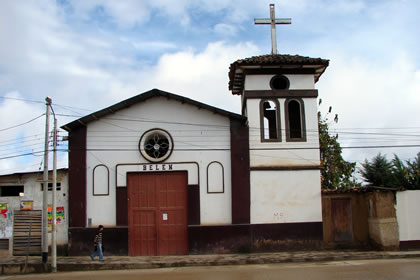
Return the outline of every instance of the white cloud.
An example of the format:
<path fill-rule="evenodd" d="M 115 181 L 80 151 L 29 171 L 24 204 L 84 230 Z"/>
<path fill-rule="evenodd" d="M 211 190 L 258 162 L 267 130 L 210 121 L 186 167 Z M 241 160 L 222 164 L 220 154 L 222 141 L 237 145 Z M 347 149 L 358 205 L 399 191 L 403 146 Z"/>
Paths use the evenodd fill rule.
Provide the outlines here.
<path fill-rule="evenodd" d="M 0 158 L 6 158 L 27 153 L 43 151 L 43 147 L 45 117 L 39 118 L 28 124 L 17 126 L 43 114 L 43 110 L 42 104 L 30 103 L 14 99 L 19 99 L 23 97 L 17 92 L 9 92 L 3 95 L 5 98 L 0 99 L 0 131 Z M 29 157 L 22 157 L 6 159 L 0 159 L 0 173 L 4 170 L 12 170 L 15 172 L 23 171 L 26 167 L 34 168 L 33 165 L 39 165 L 42 157 L 31 156 Z M 14 126 L 18 127 L 12 128 Z"/>
<path fill-rule="evenodd" d="M 331 126 L 338 129 L 342 146 L 405 145 L 418 143 L 418 137 L 404 137 L 400 134 L 415 134 L 418 130 L 402 129 L 409 127 L 420 127 L 420 121 L 417 117 L 420 104 L 420 97 L 418 93 L 420 89 L 420 81 L 417 74 L 419 71 L 404 52 L 388 59 L 390 63 L 379 65 L 370 63 L 363 58 L 354 56 L 350 58 L 342 53 L 330 54 L 332 63 L 318 84 L 320 95 L 324 102 L 324 111 L 329 105 L 333 106 L 335 113 L 339 113 L 339 124 Z M 344 155 L 351 160 L 362 160 L 366 158 L 371 158 L 378 153 L 381 149 L 361 149 L 359 150 L 345 150 Z M 415 156 L 417 148 L 395 148 L 382 151 L 390 156 L 395 153 L 404 158 Z M 348 131 L 366 134 L 340 134 L 340 131 Z M 391 134 L 397 135 L 379 135 L 374 133 Z"/>
<path fill-rule="evenodd" d="M 245 30 L 245 23 L 251 25 L 254 17 L 268 17 L 268 5 L 271 1 L 180 0 L 110 1 L 100 0 L 80 1 L 68 1 L 70 7 L 57 6 L 55 1 L 41 0 L 37 1 L 0 1 L 0 94 L 15 91 L 22 97 L 41 101 L 49 94 L 55 103 L 96 110 L 152 88 L 158 88 L 239 113 L 239 98 L 228 91 L 228 76 L 229 64 L 240 58 L 262 54 L 260 49 L 270 49 L 257 35 L 264 31 L 269 41 L 269 30 Z M 418 46 L 416 4 L 410 1 L 338 1 L 286 0 L 276 2 L 276 17 L 292 17 L 294 23 L 279 45 L 289 48 L 294 53 L 331 59 L 331 65 L 318 83 L 320 96 L 326 105 L 332 105 L 340 117 L 338 128 L 347 127 L 366 128 L 410 125 L 420 127 L 415 116 L 419 106 L 420 78 Z M 7 121 L 15 123 L 29 119 L 29 115 L 22 114 L 22 120 L 13 114 L 16 108 L 12 103 L 0 101 L 2 111 L 11 113 Z M 348 159 L 363 159 L 367 153 L 377 154 L 378 150 L 345 150 Z M 216 35 L 238 38 L 236 43 L 214 42 Z M 361 143 L 359 139 L 349 139 L 345 144 Z M 157 18 L 166 20 L 161 24 L 154 22 Z M 60 125 L 71 120 L 60 118 Z M 397 150 L 408 155 L 412 150 Z M 170 30 L 162 30 L 162 25 L 170 26 Z M 35 112 L 28 107 L 27 112 Z M 89 112 L 76 110 L 85 114 Z"/>
<path fill-rule="evenodd" d="M 223 36 L 232 36 L 236 35 L 238 31 L 236 26 L 229 24 L 221 23 L 214 25 L 214 32 Z"/>
<path fill-rule="evenodd" d="M 232 95 L 228 88 L 228 77 L 229 65 L 238 59 L 238 57 L 248 57 L 258 52 L 258 47 L 250 43 L 231 45 L 221 42 L 210 43 L 202 52 L 195 52 L 192 50 L 163 55 L 157 64 L 147 75 L 142 78 L 144 86 L 151 88 L 159 88 L 173 93 L 183 95 L 216 106 L 233 111 L 240 112 L 240 101 L 238 97 Z"/>

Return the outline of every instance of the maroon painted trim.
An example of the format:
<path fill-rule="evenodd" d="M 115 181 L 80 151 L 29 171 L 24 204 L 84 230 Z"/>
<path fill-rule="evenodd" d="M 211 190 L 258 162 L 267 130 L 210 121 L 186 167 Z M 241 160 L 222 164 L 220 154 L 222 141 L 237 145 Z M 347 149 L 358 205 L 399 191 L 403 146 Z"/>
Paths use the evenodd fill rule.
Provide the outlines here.
<path fill-rule="evenodd" d="M 210 194 L 217 194 L 224 193 L 225 189 L 224 180 L 225 182 L 224 173 L 224 168 L 223 164 L 217 161 L 213 161 L 209 163 L 207 167 L 207 193 Z M 221 166 L 222 170 L 222 182 L 223 186 L 222 187 L 222 191 L 218 192 L 212 191 L 209 190 L 209 166 L 213 164 L 219 164 Z"/>
<path fill-rule="evenodd" d="M 117 226 L 128 226 L 128 206 L 127 188 L 116 188 L 116 222 Z"/>
<path fill-rule="evenodd" d="M 104 164 L 100 164 L 96 166 L 95 166 L 93 170 L 93 174 L 92 178 L 93 182 L 92 187 L 92 192 L 93 196 L 109 196 L 109 177 L 109 168 Z M 99 194 L 95 194 L 95 171 L 97 167 L 101 167 L 101 166 L 106 168 L 107 172 L 107 193 Z"/>
<path fill-rule="evenodd" d="M 290 223 L 268 224 L 257 224 L 251 225 L 252 233 L 252 238 L 255 240 L 319 240 L 323 240 L 323 222 L 303 222 L 301 223 Z"/>
<path fill-rule="evenodd" d="M 200 186 L 198 185 L 188 185 L 187 189 L 188 203 L 187 211 L 188 213 L 188 225 L 200 225 Z"/>
<path fill-rule="evenodd" d="M 68 229 L 69 234 L 68 247 L 68 254 L 71 256 L 86 256 L 92 254 L 93 246 L 93 242 L 97 231 L 96 227 L 89 228 L 81 227 L 72 227 Z M 128 256 L 128 227 L 109 227 L 105 226 L 103 233 L 103 244 L 105 248 L 105 255 Z"/>
<path fill-rule="evenodd" d="M 231 138 L 231 157 L 232 203 L 232 224 L 250 224 L 250 170 L 249 147 L 249 129 L 245 123 L 232 118 L 230 122 Z"/>
<path fill-rule="evenodd" d="M 323 235 L 323 227 L 322 222 L 308 222 L 304 223 L 263 224 L 248 224 L 226 225 L 204 226 L 188 226 L 189 244 L 190 254 L 205 253 L 229 253 L 240 252 L 242 253 L 256 251 L 265 251 L 287 249 L 311 249 L 318 248 L 322 245 Z"/>
<path fill-rule="evenodd" d="M 420 249 L 420 240 L 412 240 L 408 241 L 400 241 L 400 250 L 405 250 Z"/>
<path fill-rule="evenodd" d="M 318 90 L 314 89 L 315 90 L 295 90 L 286 89 L 282 90 L 248 90 L 244 91 L 244 99 L 267 98 L 292 97 L 297 97 L 314 98 L 318 97 Z"/>
<path fill-rule="evenodd" d="M 307 223 L 262 224 L 217 225 L 213 226 L 188 225 L 188 232 L 188 245 L 190 254 L 205 253 L 219 253 L 240 252 L 265 251 L 286 249 L 291 249 L 295 248 L 306 250 L 311 249 L 311 245 L 322 243 L 322 222 L 309 222 Z M 74 227 L 70 227 L 68 247 L 70 256 L 90 255 L 92 248 L 92 242 L 97 231 L 97 228 Z M 116 227 L 105 227 L 103 234 L 104 238 L 104 245 L 106 249 L 106 254 L 113 255 L 128 255 L 128 226 L 118 226 Z M 266 247 L 260 248 L 253 246 L 256 244 L 268 244 Z M 280 247 L 273 247 L 276 243 L 280 243 Z"/>
<path fill-rule="evenodd" d="M 250 170 L 253 171 L 285 171 L 304 170 L 320 170 L 321 168 L 321 166 L 316 165 L 314 166 L 264 166 L 250 167 Z"/>
<path fill-rule="evenodd" d="M 86 227 L 86 195 L 87 191 L 86 172 L 86 139 L 87 131 L 86 127 L 82 126 L 69 132 L 69 227 Z"/>

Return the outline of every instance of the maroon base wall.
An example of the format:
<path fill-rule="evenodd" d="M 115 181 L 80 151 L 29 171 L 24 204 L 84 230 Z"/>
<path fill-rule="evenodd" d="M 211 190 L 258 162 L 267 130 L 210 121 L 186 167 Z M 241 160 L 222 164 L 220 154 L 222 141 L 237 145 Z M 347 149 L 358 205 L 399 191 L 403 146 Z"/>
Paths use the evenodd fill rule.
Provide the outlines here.
<path fill-rule="evenodd" d="M 310 249 L 315 249 L 322 246 L 322 222 L 316 222 L 312 223 L 265 224 L 251 225 L 200 226 L 189 225 L 188 229 L 189 249 L 189 254 L 210 253 L 237 253 L 260 252 L 283 250 Z M 78 255 L 88 255 L 92 253 L 93 247 L 93 240 L 96 232 L 96 228 L 69 228 L 69 255 L 73 256 Z M 105 251 L 105 255 L 128 255 L 128 227 L 105 228 L 103 235 Z"/>
<path fill-rule="evenodd" d="M 69 228 L 68 254 L 71 256 L 89 255 L 93 253 L 94 248 L 93 245 L 93 241 L 97 232 L 97 228 Z M 108 228 L 104 227 L 103 236 L 104 255 L 120 255 L 124 256 L 128 255 L 128 227 L 116 227 Z"/>
<path fill-rule="evenodd" d="M 400 250 L 419 250 L 420 248 L 420 240 L 412 240 L 408 241 L 400 241 Z"/>

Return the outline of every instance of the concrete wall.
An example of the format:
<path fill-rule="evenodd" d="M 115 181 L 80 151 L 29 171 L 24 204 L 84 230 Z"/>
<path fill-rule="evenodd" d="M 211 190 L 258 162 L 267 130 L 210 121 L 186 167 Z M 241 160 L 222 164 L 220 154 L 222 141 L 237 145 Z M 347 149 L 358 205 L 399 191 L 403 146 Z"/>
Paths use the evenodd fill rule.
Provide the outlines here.
<path fill-rule="evenodd" d="M 311 222 L 317 222 L 322 221 L 320 182 L 319 170 L 299 170 L 295 171 L 251 171 L 251 224 L 268 223 L 288 223 Z"/>
<path fill-rule="evenodd" d="M 399 248 L 399 240 L 397 220 L 395 206 L 395 201 L 394 192 L 375 192 L 369 193 L 367 197 L 369 209 L 369 233 L 372 244 L 377 247 L 387 250 L 395 250 Z"/>
<path fill-rule="evenodd" d="M 116 226 L 116 177 L 125 178 L 124 170 L 115 170 L 118 164 L 148 164 L 149 162 L 142 157 L 138 149 L 139 141 L 143 133 L 150 129 L 157 128 L 165 130 L 172 136 L 174 144 L 174 150 L 165 163 L 175 163 L 187 162 L 191 163 L 187 169 L 190 178 L 197 178 L 198 182 L 194 183 L 200 185 L 200 216 L 202 225 L 223 224 L 231 224 L 231 174 L 230 147 L 230 119 L 207 110 L 162 97 L 156 97 L 137 104 L 89 124 L 87 130 L 87 218 L 86 225 L 91 219 L 91 226 L 95 227 L 100 224 L 111 226 Z M 216 161 L 223 167 L 221 177 L 224 182 L 224 193 L 207 193 L 207 168 L 209 164 Z M 93 169 L 99 165 L 104 165 L 109 171 L 109 195 L 93 196 Z M 190 166 L 195 164 L 199 169 Z"/>
<path fill-rule="evenodd" d="M 405 191 L 401 191 L 396 193 L 396 210 L 398 221 L 398 229 L 400 241 L 400 246 L 403 248 L 420 248 L 420 220 L 418 216 L 420 212 L 420 190 L 409 190 Z"/>
<path fill-rule="evenodd" d="M 368 206 L 365 193 L 322 193 L 323 230 L 324 243 L 327 248 L 365 248 L 369 243 Z M 336 242 L 334 237 L 332 213 L 333 210 L 331 201 L 334 199 L 351 199 L 351 221 L 348 221 L 351 223 L 352 235 L 353 239 L 348 242 Z"/>
<path fill-rule="evenodd" d="M 0 196 L 0 203 L 7 203 L 8 211 L 5 216 L 0 214 L 0 239 L 9 239 L 9 249 L 12 253 L 13 235 L 13 212 L 20 209 L 21 201 L 33 201 L 33 210 L 42 210 L 43 192 L 41 192 L 41 185 L 43 178 L 42 172 L 37 172 L 33 173 L 25 173 L 0 176 L 0 186 L 24 185 L 24 196 L 16 196 L 8 197 Z M 57 173 L 57 182 L 61 183 L 61 190 L 56 192 L 57 195 L 56 202 L 57 207 L 64 207 L 64 220 L 57 224 L 57 245 L 64 248 L 67 246 L 68 238 L 68 175 L 67 170 L 59 170 Z M 52 190 L 48 194 L 48 204 L 52 204 Z M 51 171 L 49 175 L 50 183 L 52 180 L 52 174 Z M 51 233 L 49 233 L 49 244 L 51 244 Z"/>

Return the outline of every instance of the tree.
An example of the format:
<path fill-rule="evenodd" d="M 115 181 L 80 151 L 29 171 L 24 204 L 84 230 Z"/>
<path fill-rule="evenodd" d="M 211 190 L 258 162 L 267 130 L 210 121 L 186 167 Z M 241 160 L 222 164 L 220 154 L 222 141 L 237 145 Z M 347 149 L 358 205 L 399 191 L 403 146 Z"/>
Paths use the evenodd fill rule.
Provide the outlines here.
<path fill-rule="evenodd" d="M 368 184 L 372 186 L 383 187 L 394 187 L 394 180 L 392 172 L 392 163 L 387 160 L 385 156 L 380 153 L 369 162 L 366 158 L 363 164 L 362 162 L 362 167 L 359 171 L 363 178 Z"/>
<path fill-rule="evenodd" d="M 404 163 L 398 156 L 394 154 L 394 160 L 388 161 L 385 156 L 379 154 L 370 161 L 365 160 L 359 172 L 362 176 L 365 182 L 372 186 L 392 188 L 402 188 L 414 190 L 415 189 L 420 189 L 420 152 L 412 161 L 408 160 Z"/>
<path fill-rule="evenodd" d="M 329 126 L 326 119 L 322 119 L 320 112 L 318 112 L 319 135 L 321 166 L 321 184 L 322 188 L 326 189 L 349 188 L 359 185 L 355 180 L 353 176 L 356 167 L 356 163 L 347 162 L 341 157 L 342 150 L 338 140 L 338 135 L 333 136 L 329 135 Z M 338 122 L 338 117 L 336 114 L 334 121 Z M 331 113 L 331 106 L 329 111 Z"/>
<path fill-rule="evenodd" d="M 420 152 L 419 152 L 414 160 L 410 162 L 411 161 L 407 161 L 408 176 L 409 186 L 408 188 L 411 189 L 420 189 Z"/>

